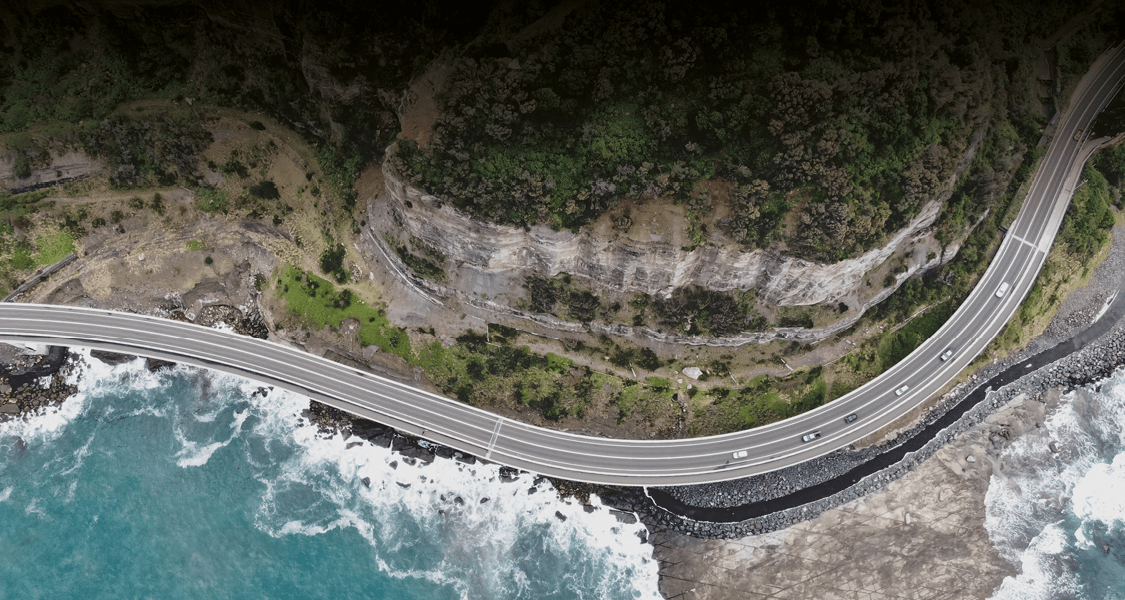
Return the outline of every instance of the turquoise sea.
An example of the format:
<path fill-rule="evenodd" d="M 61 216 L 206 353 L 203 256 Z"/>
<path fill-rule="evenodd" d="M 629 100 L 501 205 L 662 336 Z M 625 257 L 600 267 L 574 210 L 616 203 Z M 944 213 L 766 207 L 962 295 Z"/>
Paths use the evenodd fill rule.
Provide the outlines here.
<path fill-rule="evenodd" d="M 1045 419 L 1041 428 L 1018 438 L 1000 455 L 1001 473 L 992 477 L 986 497 L 986 524 L 991 539 L 1000 554 L 1010 562 L 1016 574 L 1006 578 L 993 596 L 994 600 L 1116 600 L 1125 599 L 1125 370 L 1098 384 L 1063 395 L 1056 410 Z M 1051 451 L 1050 443 L 1054 442 L 1058 452 Z"/>
<path fill-rule="evenodd" d="M 468 465 L 440 459 L 428 466 L 409 466 L 389 451 L 366 443 L 349 448 L 344 439 L 318 437 L 314 428 L 297 424 L 309 400 L 281 390 L 254 397 L 255 382 L 184 366 L 149 374 L 139 360 L 113 368 L 90 358 L 78 378 L 79 394 L 59 407 L 29 418 L 0 424 L 0 598 L 163 598 L 610 599 L 659 598 L 652 547 L 639 539 L 644 526 L 619 524 L 604 508 L 587 514 L 577 503 L 561 502 L 545 483 L 532 495 L 529 475 L 514 483 L 501 483 L 496 466 Z"/>

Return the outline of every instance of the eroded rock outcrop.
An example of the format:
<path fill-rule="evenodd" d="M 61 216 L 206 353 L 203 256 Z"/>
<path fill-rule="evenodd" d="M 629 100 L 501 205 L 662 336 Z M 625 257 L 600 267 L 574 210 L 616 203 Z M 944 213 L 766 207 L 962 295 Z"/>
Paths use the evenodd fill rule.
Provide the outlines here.
<path fill-rule="evenodd" d="M 385 245 L 384 232 L 402 239 L 414 238 L 446 256 L 446 270 L 474 271 L 469 277 L 450 272 L 451 279 L 490 282 L 498 276 L 511 279 L 534 273 L 550 276 L 565 272 L 585 279 L 596 286 L 621 292 L 636 292 L 663 296 L 682 286 L 695 285 L 717 291 L 756 289 L 764 301 L 778 305 L 807 305 L 838 302 L 849 297 L 860 312 L 890 294 L 909 277 L 952 258 L 957 248 L 946 248 L 945 255 L 905 260 L 906 270 L 896 275 L 896 285 L 866 291 L 866 276 L 890 258 L 920 244 L 932 243 L 930 229 L 949 195 L 957 174 L 923 207 L 908 226 L 894 234 L 887 244 L 855 258 L 834 264 L 821 264 L 764 250 L 744 251 L 719 231 L 713 231 L 709 243 L 688 251 L 684 232 L 648 229 L 640 222 L 625 236 L 594 225 L 575 232 L 542 226 L 522 228 L 492 223 L 472 216 L 409 184 L 394 167 L 396 146 L 390 146 L 383 167 L 387 191 L 371 210 L 372 236 L 390 256 L 395 251 Z M 970 163 L 976 147 L 975 142 L 962 159 L 958 174 Z M 448 287 L 429 284 L 428 288 L 445 297 L 455 292 Z"/>

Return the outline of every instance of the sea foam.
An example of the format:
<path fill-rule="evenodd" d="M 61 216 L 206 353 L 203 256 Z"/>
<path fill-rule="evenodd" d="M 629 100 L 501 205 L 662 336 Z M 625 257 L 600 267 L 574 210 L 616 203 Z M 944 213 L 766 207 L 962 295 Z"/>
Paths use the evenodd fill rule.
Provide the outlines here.
<path fill-rule="evenodd" d="M 431 581 L 454 584 L 464 598 L 538 596 L 557 592 L 533 576 L 551 574 L 552 586 L 559 583 L 576 597 L 609 598 L 622 588 L 631 589 L 630 597 L 657 598 L 657 565 L 652 559 L 652 547 L 640 541 L 641 524 L 623 525 L 593 497 L 596 510 L 588 513 L 575 501 L 560 501 L 550 484 L 525 473 L 511 483 L 501 483 L 498 466 L 437 459 L 431 464 L 411 465 L 389 450 L 366 442 L 347 448 L 358 440 L 320 436 L 313 427 L 292 427 L 293 419 L 308 402 L 296 394 L 276 390 L 256 403 L 273 406 L 255 426 L 258 434 L 288 441 L 302 448 L 283 462 L 280 474 L 268 482 L 257 517 L 258 526 L 271 535 L 316 535 L 341 527 L 354 527 L 379 553 L 379 568 L 394 578 L 422 576 Z M 438 550 L 443 555 L 439 571 L 401 559 L 407 546 L 429 553 Z M 297 521 L 290 517 L 312 503 L 328 502 L 336 507 L 332 516 Z M 570 564 L 598 567 L 598 572 L 569 572 Z M 531 568 L 525 559 L 535 555 L 540 563 Z M 527 548 L 533 530 L 538 548 Z M 599 556 L 592 566 L 588 557 Z M 366 477 L 371 488 L 361 482 Z"/>
<path fill-rule="evenodd" d="M 152 456 L 153 461 L 169 461 L 181 470 L 211 469 L 214 461 L 246 470 L 249 484 L 259 486 L 251 520 L 258 530 L 280 540 L 296 536 L 333 539 L 341 533 L 354 532 L 368 543 L 373 567 L 395 580 L 422 580 L 451 588 L 462 598 L 571 598 L 580 599 L 659 598 L 657 568 L 650 545 L 641 541 L 644 525 L 620 523 L 594 496 L 592 513 L 573 500 L 560 500 L 548 482 L 523 473 L 514 482 L 502 483 L 498 466 L 437 459 L 431 464 L 409 464 L 399 455 L 367 442 L 320 435 L 313 425 L 297 425 L 309 399 L 280 389 L 255 396 L 260 384 L 224 374 L 183 366 L 149 373 L 140 360 L 114 366 L 107 365 L 86 355 L 86 366 L 70 378 L 78 384 L 78 394 L 58 407 L 31 417 L 0 424 L 0 436 L 40 448 L 59 438 L 76 419 L 136 419 L 145 436 L 166 436 L 171 447 L 168 456 Z M 94 425 L 63 455 L 52 458 L 27 492 L 46 487 L 61 502 L 50 506 L 75 506 L 85 484 L 80 481 L 92 451 L 112 460 L 117 442 Z M 39 496 L 21 499 L 26 514 L 48 519 Z M 167 399 L 191 392 L 196 399 L 184 404 Z M 14 488 L 6 485 L 0 493 L 0 502 L 8 503 Z M 101 398 L 97 411 L 87 411 L 89 398 Z M 180 386 L 175 394 L 167 394 L 168 386 Z M 86 522 L 100 523 L 95 513 Z"/>
<path fill-rule="evenodd" d="M 1118 558 L 1115 572 L 1111 550 L 1121 536 L 1125 515 L 1125 447 L 1121 431 L 1125 425 L 1125 376 L 1118 374 L 1102 383 L 1100 390 L 1080 389 L 1063 396 L 1056 411 L 1044 421 L 1043 433 L 1024 435 L 1001 454 L 1001 473 L 992 477 L 986 497 L 986 526 L 997 551 L 1019 569 L 1019 575 L 1007 577 L 993 597 L 998 600 L 1070 597 L 1088 599 L 1125 596 L 1125 588 L 1119 587 L 1125 566 Z M 1048 439 L 1056 442 L 1060 452 L 1054 454 L 1048 447 Z M 1104 565 L 1105 555 L 1112 560 Z"/>

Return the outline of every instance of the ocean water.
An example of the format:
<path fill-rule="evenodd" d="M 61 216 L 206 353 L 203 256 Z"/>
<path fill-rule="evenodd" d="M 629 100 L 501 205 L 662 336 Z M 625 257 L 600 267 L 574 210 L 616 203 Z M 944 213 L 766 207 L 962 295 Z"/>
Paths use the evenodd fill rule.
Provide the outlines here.
<path fill-rule="evenodd" d="M 621 525 L 604 509 L 586 514 L 580 505 L 560 502 L 544 483 L 530 496 L 531 478 L 500 484 L 497 468 L 437 459 L 431 466 L 410 467 L 386 450 L 367 444 L 351 448 L 338 436 L 327 440 L 296 422 L 308 399 L 279 390 L 255 398 L 256 383 L 187 366 L 149 374 L 139 361 L 111 368 L 88 358 L 77 397 L 25 421 L 0 423 L 0 598 L 162 598 L 611 599 L 659 598 L 652 547 L 638 539 L 643 525 Z"/>
<path fill-rule="evenodd" d="M 1119 373 L 1101 382 L 1099 390 L 1081 389 L 1063 396 L 1056 411 L 1045 420 L 1042 430 L 1019 438 L 1001 455 L 1004 475 L 992 477 L 986 497 L 986 525 L 991 539 L 1002 556 L 1015 566 L 1020 574 L 1005 579 L 993 597 L 997 600 L 1079 599 L 1084 600 L 1125 599 L 1125 373 Z M 1060 451 L 1052 454 L 1047 444 L 1054 439 Z"/>

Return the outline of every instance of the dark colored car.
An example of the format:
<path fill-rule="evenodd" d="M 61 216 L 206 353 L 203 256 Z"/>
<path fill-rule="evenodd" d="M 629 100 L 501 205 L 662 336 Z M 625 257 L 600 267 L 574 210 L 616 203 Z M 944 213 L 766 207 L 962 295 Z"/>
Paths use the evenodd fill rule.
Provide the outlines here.
<path fill-rule="evenodd" d="M 858 415 L 854 413 L 852 413 L 844 418 L 844 422 L 848 424 L 849 424 L 855 421 L 858 417 Z"/>

